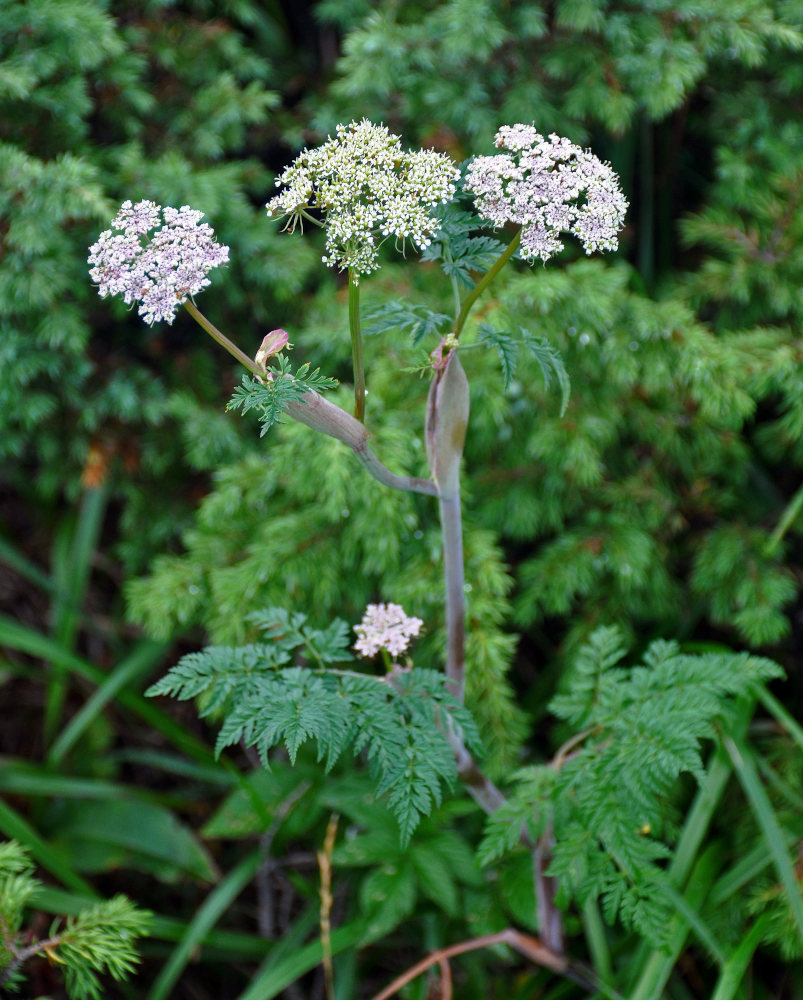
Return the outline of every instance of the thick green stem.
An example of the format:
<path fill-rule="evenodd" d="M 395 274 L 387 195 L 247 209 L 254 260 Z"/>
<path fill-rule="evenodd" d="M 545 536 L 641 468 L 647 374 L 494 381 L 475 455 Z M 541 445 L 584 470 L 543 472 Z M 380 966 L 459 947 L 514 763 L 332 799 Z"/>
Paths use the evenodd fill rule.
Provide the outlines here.
<path fill-rule="evenodd" d="M 190 314 L 203 329 L 219 344 L 253 374 L 259 377 L 264 376 L 264 371 L 257 366 L 254 360 L 249 357 L 210 322 L 197 308 L 191 301 L 187 301 L 184 306 Z"/>
<path fill-rule="evenodd" d="M 519 229 L 504 251 L 475 286 L 465 299 L 455 324 L 453 335 L 459 338 L 469 313 L 475 302 L 511 258 L 518 248 L 521 236 L 521 230 Z"/>
<path fill-rule="evenodd" d="M 362 345 L 359 315 L 359 284 L 352 270 L 349 270 L 349 325 L 351 337 L 354 378 L 355 404 L 354 415 L 359 421 L 364 422 L 365 410 L 365 384 Z"/>

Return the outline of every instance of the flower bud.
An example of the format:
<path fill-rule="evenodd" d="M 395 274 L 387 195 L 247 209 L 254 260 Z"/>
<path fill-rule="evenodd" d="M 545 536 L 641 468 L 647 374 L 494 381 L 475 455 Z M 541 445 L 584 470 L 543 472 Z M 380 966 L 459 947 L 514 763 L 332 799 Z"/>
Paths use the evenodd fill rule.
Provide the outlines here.
<path fill-rule="evenodd" d="M 255 357 L 255 364 L 264 369 L 268 359 L 273 356 L 279 353 L 288 345 L 289 337 L 286 331 L 282 329 L 275 329 L 265 336 Z"/>

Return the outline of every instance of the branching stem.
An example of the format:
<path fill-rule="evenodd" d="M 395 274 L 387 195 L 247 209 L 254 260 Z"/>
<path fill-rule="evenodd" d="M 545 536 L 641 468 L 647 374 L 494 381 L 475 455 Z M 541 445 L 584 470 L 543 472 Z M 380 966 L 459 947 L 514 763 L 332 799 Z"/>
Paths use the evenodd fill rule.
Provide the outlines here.
<path fill-rule="evenodd" d="M 367 443 L 369 435 L 364 426 L 349 414 L 313 391 L 309 391 L 299 400 L 288 403 L 287 414 L 302 423 L 339 440 L 348 445 L 370 474 L 378 481 L 391 488 L 434 496 L 438 495 L 437 487 L 432 481 L 410 476 L 400 476 L 391 472 L 371 451 Z M 208 320 L 189 300 L 185 305 L 190 314 L 209 335 L 255 376 L 264 377 L 264 371 Z"/>
<path fill-rule="evenodd" d="M 3 933 L 4 944 L 13 956 L 12 960 L 5 969 L 0 971 L 0 985 L 10 980 L 15 972 L 30 958 L 44 951 L 58 947 L 64 941 L 64 935 L 59 935 L 43 940 L 36 941 L 23 949 L 18 949 Z"/>
<path fill-rule="evenodd" d="M 375 995 L 371 1000 L 388 1000 L 414 979 L 436 964 L 441 965 L 450 958 L 473 951 L 502 944 L 507 945 L 532 962 L 587 986 L 593 985 L 569 968 L 565 958 L 553 954 L 536 938 L 522 933 L 512 928 L 507 928 L 500 932 L 471 939 L 437 950 L 417 963 L 397 978 L 387 987 Z"/>

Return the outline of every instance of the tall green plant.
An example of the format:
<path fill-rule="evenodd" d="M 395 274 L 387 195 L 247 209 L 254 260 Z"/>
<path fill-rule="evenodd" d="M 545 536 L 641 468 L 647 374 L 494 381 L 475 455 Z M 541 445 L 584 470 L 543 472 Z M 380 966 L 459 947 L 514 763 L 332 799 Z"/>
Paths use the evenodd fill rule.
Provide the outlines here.
<path fill-rule="evenodd" d="M 444 576 L 444 674 L 400 659 L 417 627 L 398 605 L 369 605 L 356 648 L 365 657 L 384 649 L 386 674 L 329 666 L 349 659 L 343 622 L 323 630 L 307 627 L 305 615 L 273 609 L 251 617 L 251 626 L 266 631 L 262 641 L 243 646 L 216 647 L 185 657 L 150 693 L 202 699 L 202 713 L 222 720 L 218 748 L 239 741 L 255 747 L 266 765 L 272 748 L 284 744 L 292 764 L 307 741 L 330 770 L 347 749 L 367 756 L 372 776 L 400 823 L 402 845 L 441 800 L 441 784 L 458 778 L 491 819 L 483 853 L 487 862 L 524 844 L 534 896 L 525 924 L 537 930 L 540 941 L 528 951 L 513 929 L 503 938 L 543 967 L 608 990 L 642 971 L 639 990 L 650 997 L 663 987 L 665 974 L 652 968 L 667 942 L 667 915 L 678 911 L 677 940 L 691 927 L 732 983 L 738 962 L 700 916 L 701 900 L 684 885 L 691 866 L 711 865 L 702 843 L 712 820 L 712 794 L 689 821 L 672 855 L 671 811 L 663 799 L 684 772 L 706 785 L 700 745 L 706 738 L 727 747 L 739 776 L 735 749 L 747 704 L 760 684 L 781 674 L 772 662 L 734 655 L 683 656 L 674 644 L 654 643 L 640 668 L 625 672 L 617 665 L 624 654 L 616 631 L 594 632 L 553 711 L 576 729 L 549 765 L 526 772 L 519 790 L 508 802 L 478 762 L 479 741 L 473 720 L 463 710 L 472 633 L 466 621 L 460 468 L 469 414 L 468 380 L 460 359 L 474 347 L 493 347 L 499 355 L 507 387 L 511 389 L 520 353 L 530 353 L 547 383 L 558 381 L 567 407 L 568 375 L 554 344 L 532 332 L 480 324 L 474 345 L 461 341 L 471 309 L 513 256 L 546 261 L 561 248 L 560 230 L 572 230 L 590 251 L 614 248 L 626 204 L 611 168 L 555 134 L 546 140 L 527 124 L 501 128 L 496 143 L 507 152 L 474 159 L 463 180 L 481 219 L 454 209 L 434 249 L 432 237 L 441 227 L 438 217 L 425 218 L 427 204 L 444 195 L 416 186 L 419 173 L 449 176 L 446 158 L 422 151 L 407 158 L 387 131 L 365 121 L 338 128 L 338 137 L 317 150 L 305 151 L 280 180 L 288 188 L 267 206 L 316 223 L 318 209 L 327 232 L 327 263 L 349 268 L 349 316 L 355 391 L 354 417 L 316 392 L 305 364 L 295 374 L 281 352 L 289 347 L 286 331 L 272 331 L 253 361 L 187 301 L 192 317 L 250 371 L 230 405 L 258 412 L 265 431 L 284 416 L 348 446 L 367 472 L 384 487 L 438 499 Z M 424 248 L 451 280 L 456 314 L 426 363 L 432 372 L 426 407 L 425 440 L 431 479 L 391 472 L 368 443 L 358 284 L 377 266 L 376 241 L 393 234 Z M 166 227 L 150 237 L 159 206 L 127 203 L 92 250 L 93 275 L 103 294 L 123 293 L 147 319 L 171 318 L 178 306 L 207 283 L 206 273 L 225 256 L 193 212 L 164 209 Z M 745 792 L 772 853 L 793 921 L 799 927 L 799 892 L 772 807 L 746 769 Z M 567 960 L 561 911 L 574 902 L 582 909 L 589 951 L 597 968 L 590 980 Z M 648 951 L 628 970 L 616 968 L 599 923 L 598 902 L 607 921 L 643 937 Z M 411 326 L 416 340 L 443 321 L 398 303 L 373 316 L 373 322 Z M 482 220 L 517 226 L 510 243 L 496 247 L 474 232 Z M 699 397 L 709 416 L 733 405 L 722 393 Z M 495 252 L 497 260 L 474 282 L 475 262 Z M 481 935 L 464 946 L 469 951 L 498 939 Z M 475 711 L 486 724 L 494 721 L 478 701 Z M 708 344 L 702 332 L 694 342 L 704 357 Z M 577 460 L 566 468 L 583 474 Z"/>

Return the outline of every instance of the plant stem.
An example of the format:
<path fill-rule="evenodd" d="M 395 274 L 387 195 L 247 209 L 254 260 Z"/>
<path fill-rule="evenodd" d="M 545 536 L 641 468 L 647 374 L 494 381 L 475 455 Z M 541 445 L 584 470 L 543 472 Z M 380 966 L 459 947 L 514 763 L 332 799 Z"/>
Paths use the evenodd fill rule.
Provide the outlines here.
<path fill-rule="evenodd" d="M 443 729 L 454 754 L 458 776 L 471 796 L 489 816 L 504 804 L 506 800 L 504 796 L 495 785 L 480 769 L 474 760 L 462 739 L 452 730 Z"/>
<path fill-rule="evenodd" d="M 390 985 L 375 995 L 371 1000 L 388 1000 L 406 985 L 429 968 L 443 960 L 477 950 L 504 944 L 512 948 L 532 962 L 576 981 L 565 959 L 555 956 L 536 939 L 510 928 L 506 928 L 500 932 L 481 936 L 444 948 L 439 949 L 417 963 L 395 979 Z"/>
<path fill-rule="evenodd" d="M 393 473 L 375 456 L 367 445 L 369 434 L 364 425 L 357 420 L 353 416 L 310 389 L 298 400 L 289 401 L 286 411 L 290 417 L 320 432 L 336 438 L 349 446 L 366 469 L 376 480 L 387 486 L 404 491 L 416 492 L 432 496 L 439 495 L 436 483 L 418 477 L 400 476 Z"/>
<path fill-rule="evenodd" d="M 711 1000 L 732 1000 L 743 981 L 755 952 L 767 933 L 772 917 L 770 913 L 764 912 L 758 918 L 723 966 Z"/>
<path fill-rule="evenodd" d="M 194 303 L 188 300 L 184 304 L 186 309 L 201 327 L 219 344 L 253 374 L 261 378 L 265 374 L 256 364 L 254 360 L 249 357 L 210 322 L 197 308 Z"/>
<path fill-rule="evenodd" d="M 354 415 L 360 422 L 364 422 L 365 410 L 365 383 L 361 335 L 359 315 L 359 286 L 358 281 L 351 269 L 349 269 L 349 325 L 351 338 L 354 379 L 355 402 Z"/>
<path fill-rule="evenodd" d="M 465 695 L 465 612 L 464 569 L 460 493 L 456 492 L 449 496 L 439 496 L 439 502 L 442 531 L 446 600 L 446 621 L 447 643 L 446 674 L 452 694 L 462 703 Z"/>
<path fill-rule="evenodd" d="M 18 950 L 12 944 L 7 946 L 13 957 L 12 961 L 0 973 L 0 985 L 10 980 L 15 972 L 30 958 L 48 949 L 57 948 L 62 942 L 65 936 L 61 935 L 49 938 L 45 940 L 35 941 L 24 949 Z"/>
<path fill-rule="evenodd" d="M 522 231 L 519 229 L 503 252 L 467 296 L 464 301 L 454 327 L 453 333 L 455 337 L 459 337 L 471 309 L 478 298 L 485 290 L 513 255 L 519 246 Z"/>
<path fill-rule="evenodd" d="M 535 844 L 532 850 L 533 875 L 537 918 L 540 936 L 545 945 L 555 954 L 563 954 L 565 949 L 562 914 L 555 904 L 555 898 L 557 890 L 557 879 L 546 874 L 551 858 L 551 853 L 555 842 L 551 826 Z"/>
<path fill-rule="evenodd" d="M 331 940 L 331 912 L 333 901 L 331 886 L 332 858 L 340 815 L 335 812 L 331 814 L 327 827 L 323 848 L 317 854 L 321 880 L 320 897 L 320 934 L 322 949 L 322 963 L 324 971 L 326 1000 L 335 1000 L 335 990 Z"/>
<path fill-rule="evenodd" d="M 613 982 L 613 971 L 611 957 L 604 925 L 601 918 L 595 899 L 589 899 L 583 907 L 582 914 L 582 920 L 585 936 L 593 961 L 595 971 L 602 981 L 609 984 Z"/>
<path fill-rule="evenodd" d="M 290 402 L 287 407 L 288 415 L 307 426 L 340 440 L 351 448 L 360 462 L 375 479 L 391 488 L 434 496 L 438 494 L 437 487 L 433 482 L 416 477 L 400 476 L 393 473 L 373 454 L 367 444 L 369 435 L 364 426 L 345 411 L 326 400 L 313 390 L 309 390 L 301 399 Z M 185 306 L 192 316 L 207 333 L 255 376 L 262 378 L 265 374 L 263 370 L 210 322 L 189 300 Z"/>

